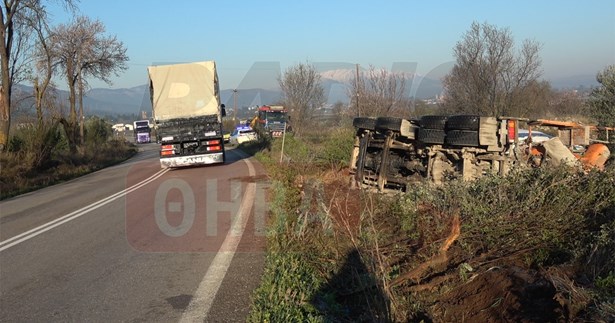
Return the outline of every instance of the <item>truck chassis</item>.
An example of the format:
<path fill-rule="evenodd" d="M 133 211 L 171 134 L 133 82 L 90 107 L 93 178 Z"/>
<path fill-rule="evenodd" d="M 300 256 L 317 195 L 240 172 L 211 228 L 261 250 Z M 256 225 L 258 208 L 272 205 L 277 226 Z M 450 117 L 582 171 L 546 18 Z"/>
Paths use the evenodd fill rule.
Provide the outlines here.
<path fill-rule="evenodd" d="M 436 184 L 455 179 L 470 180 L 489 174 L 506 175 L 513 169 L 519 167 L 537 167 L 548 164 L 557 166 L 563 163 L 574 167 L 579 159 L 586 167 L 602 167 L 605 160 L 604 155 L 610 153 L 604 144 L 599 142 L 592 144 L 597 149 L 586 149 L 600 152 L 602 157 L 587 161 L 580 155 L 574 155 L 570 149 L 576 144 L 570 140 L 571 135 L 582 130 L 587 132 L 590 128 L 567 124 L 558 128 L 558 136 L 540 144 L 533 145 L 531 141 L 521 141 L 518 134 L 519 126 L 535 124 L 524 118 L 502 117 L 484 117 L 473 115 L 459 115 L 455 116 L 424 116 L 418 119 L 409 120 L 390 117 L 368 118 L 355 118 L 352 123 L 356 129 L 355 142 L 351 157 L 350 169 L 354 182 L 363 187 L 376 187 L 379 191 L 388 188 L 405 190 L 407 186 L 418 181 L 428 180 Z M 589 145 L 589 135 L 585 135 L 583 144 Z"/>

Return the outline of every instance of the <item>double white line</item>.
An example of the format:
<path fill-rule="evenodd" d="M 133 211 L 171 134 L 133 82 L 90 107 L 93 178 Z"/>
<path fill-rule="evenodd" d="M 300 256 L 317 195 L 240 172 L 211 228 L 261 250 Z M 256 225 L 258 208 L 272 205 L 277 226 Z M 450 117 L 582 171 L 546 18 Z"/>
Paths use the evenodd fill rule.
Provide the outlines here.
<path fill-rule="evenodd" d="M 19 244 L 43 233 L 88 213 L 122 197 L 150 183 L 165 174 L 169 169 L 165 168 L 146 179 L 132 186 L 112 195 L 72 212 L 54 220 L 6 240 L 0 242 L 0 252 Z"/>

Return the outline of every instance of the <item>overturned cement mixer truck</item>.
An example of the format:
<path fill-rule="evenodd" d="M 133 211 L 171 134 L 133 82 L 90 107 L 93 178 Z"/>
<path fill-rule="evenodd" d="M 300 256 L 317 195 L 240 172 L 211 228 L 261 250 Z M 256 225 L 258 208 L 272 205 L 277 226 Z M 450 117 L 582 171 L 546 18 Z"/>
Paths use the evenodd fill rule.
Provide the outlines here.
<path fill-rule="evenodd" d="M 508 117 L 485 117 L 474 115 L 457 115 L 451 116 L 429 115 L 415 119 L 406 119 L 391 117 L 368 118 L 364 117 L 355 118 L 352 123 L 356 129 L 355 143 L 351 158 L 350 169 L 354 179 L 353 183 L 357 183 L 362 186 L 374 186 L 381 190 L 386 188 L 403 189 L 411 183 L 425 179 L 437 184 L 454 179 L 472 180 L 488 173 L 504 175 L 514 168 L 521 166 L 539 167 L 546 165 L 564 165 L 603 168 L 610 154 L 605 141 L 596 140 L 592 132 L 605 130 L 608 141 L 608 132 L 615 129 L 583 125 L 571 122 L 564 122 Z M 532 126 L 553 127 L 558 134 L 540 142 L 532 142 Z M 519 137 L 520 130 L 524 131 L 526 135 Z"/>

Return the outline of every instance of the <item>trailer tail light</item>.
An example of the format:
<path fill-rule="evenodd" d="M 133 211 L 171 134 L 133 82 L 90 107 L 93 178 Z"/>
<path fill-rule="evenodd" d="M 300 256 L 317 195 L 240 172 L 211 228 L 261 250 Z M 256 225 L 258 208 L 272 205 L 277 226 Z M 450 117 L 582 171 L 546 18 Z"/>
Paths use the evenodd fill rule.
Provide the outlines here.
<path fill-rule="evenodd" d="M 215 145 L 217 146 L 211 146 L 207 147 L 207 151 L 218 151 L 222 149 L 220 145 Z"/>
<path fill-rule="evenodd" d="M 218 145 L 220 144 L 220 140 L 211 140 L 210 141 L 206 141 L 205 140 L 204 145 L 210 146 L 211 145 Z"/>
<path fill-rule="evenodd" d="M 516 120 L 508 120 L 507 123 L 508 134 L 508 138 L 510 142 L 514 142 L 514 141 L 516 137 L 517 130 L 516 128 L 517 124 Z"/>
<path fill-rule="evenodd" d="M 174 155 L 175 153 L 174 149 L 174 145 L 161 145 L 161 150 L 160 155 L 163 156 Z"/>

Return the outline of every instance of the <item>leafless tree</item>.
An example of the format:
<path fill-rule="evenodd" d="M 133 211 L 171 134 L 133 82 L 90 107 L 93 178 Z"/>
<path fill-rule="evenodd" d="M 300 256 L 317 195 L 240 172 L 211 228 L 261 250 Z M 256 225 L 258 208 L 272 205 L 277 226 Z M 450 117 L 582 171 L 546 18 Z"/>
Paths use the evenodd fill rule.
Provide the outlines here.
<path fill-rule="evenodd" d="M 588 113 L 585 100 L 580 93 L 574 90 L 552 90 L 549 99 L 548 108 L 546 112 L 546 117 L 553 118 L 568 118 L 578 120 L 585 119 L 588 115 Z"/>
<path fill-rule="evenodd" d="M 280 86 L 283 94 L 283 101 L 290 112 L 292 119 L 291 124 L 296 134 L 300 135 L 303 130 L 311 124 L 312 118 L 316 109 L 322 107 L 326 101 L 321 81 L 320 75 L 314 66 L 307 63 L 300 63 L 287 69 L 278 80 Z"/>
<path fill-rule="evenodd" d="M 393 73 L 383 69 L 377 69 L 373 66 L 370 66 L 369 71 L 358 74 L 351 82 L 349 97 L 351 97 L 351 106 L 355 107 L 356 116 L 369 116 L 373 117 L 380 116 L 402 116 L 408 112 L 405 108 L 407 105 L 404 98 L 407 75 L 400 73 Z"/>
<path fill-rule="evenodd" d="M 4 150 L 7 144 L 9 135 L 11 110 L 11 102 L 13 86 L 24 80 L 27 76 L 27 67 L 30 65 L 26 63 L 31 58 L 32 40 L 36 38 L 31 37 L 33 33 L 32 26 L 29 22 L 38 19 L 46 20 L 47 16 L 43 0 L 4 0 L 0 12 L 1 19 L 0 26 L 0 35 L 2 39 L 0 43 L 0 72 L 1 76 L 0 93 L 0 150 Z M 72 10 L 75 8 L 73 0 L 58 0 L 59 3 Z"/>
<path fill-rule="evenodd" d="M 29 27 L 35 33 L 37 39 L 34 53 L 33 55 L 35 70 L 32 75 L 32 79 L 34 94 L 36 114 L 39 128 L 43 125 L 43 105 L 45 101 L 48 103 L 53 101 L 46 97 L 47 91 L 52 84 L 52 79 L 55 69 L 59 62 L 53 56 L 52 46 L 55 46 L 50 40 L 51 33 L 46 16 L 46 12 L 36 11 L 31 18 L 26 21 Z"/>
<path fill-rule="evenodd" d="M 553 93 L 549 82 L 545 81 L 538 81 L 534 80 L 529 82 L 523 87 L 517 90 L 519 93 L 514 92 L 511 96 L 511 102 L 509 110 L 505 114 L 512 116 L 519 116 L 533 118 L 543 118 L 547 115 L 550 108 L 549 100 Z"/>
<path fill-rule="evenodd" d="M 443 80 L 446 95 L 444 104 L 448 111 L 497 116 L 514 113 L 523 113 L 524 108 L 518 105 L 524 101 L 519 99 L 527 94 L 540 76 L 541 61 L 539 55 L 541 45 L 535 41 L 525 40 L 520 50 L 515 52 L 513 36 L 507 28 L 499 29 L 495 26 L 485 23 L 481 24 L 474 22 L 454 49 L 456 63 L 452 70 Z"/>
<path fill-rule="evenodd" d="M 59 60 L 59 65 L 63 70 L 69 90 L 69 102 L 70 106 L 69 119 L 66 125 L 70 129 L 69 140 L 73 148 L 77 140 L 77 112 L 76 107 L 78 97 L 80 101 L 80 116 L 83 116 L 82 98 L 84 90 L 87 86 L 87 78 L 101 79 L 109 84 L 111 75 L 116 75 L 127 68 L 126 63 L 128 59 L 123 43 L 114 36 L 105 37 L 105 26 L 98 20 L 93 21 L 86 17 L 77 17 L 72 23 L 59 25 L 52 30 L 53 56 Z"/>

